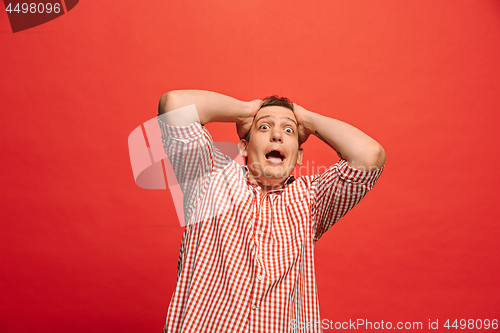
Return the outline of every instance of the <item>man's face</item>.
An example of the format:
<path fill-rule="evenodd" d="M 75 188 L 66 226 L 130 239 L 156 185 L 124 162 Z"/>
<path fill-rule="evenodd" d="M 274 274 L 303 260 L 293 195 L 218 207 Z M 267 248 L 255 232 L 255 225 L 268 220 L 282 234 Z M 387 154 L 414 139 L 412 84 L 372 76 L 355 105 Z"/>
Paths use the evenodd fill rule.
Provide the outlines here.
<path fill-rule="evenodd" d="M 301 165 L 302 159 L 302 150 L 299 146 L 298 141 L 298 125 L 293 111 L 287 108 L 279 106 L 268 106 L 259 110 L 254 119 L 250 133 L 249 141 L 242 139 L 238 144 L 242 156 L 248 158 L 247 165 L 251 177 L 255 179 L 261 184 L 268 186 L 273 186 L 281 183 L 288 178 L 297 163 Z"/>

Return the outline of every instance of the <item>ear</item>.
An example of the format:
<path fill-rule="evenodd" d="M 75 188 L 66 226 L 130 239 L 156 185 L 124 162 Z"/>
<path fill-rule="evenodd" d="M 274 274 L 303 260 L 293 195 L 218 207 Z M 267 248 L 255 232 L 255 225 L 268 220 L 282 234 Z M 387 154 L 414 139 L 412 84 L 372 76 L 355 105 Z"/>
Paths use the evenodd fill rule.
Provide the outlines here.
<path fill-rule="evenodd" d="M 300 147 L 299 146 L 298 151 L 297 164 L 300 165 L 302 165 L 303 153 L 303 149 L 304 148 Z"/>
<path fill-rule="evenodd" d="M 239 152 L 242 157 L 247 157 L 247 146 L 248 142 L 244 139 L 241 139 L 237 144 L 238 150 Z"/>

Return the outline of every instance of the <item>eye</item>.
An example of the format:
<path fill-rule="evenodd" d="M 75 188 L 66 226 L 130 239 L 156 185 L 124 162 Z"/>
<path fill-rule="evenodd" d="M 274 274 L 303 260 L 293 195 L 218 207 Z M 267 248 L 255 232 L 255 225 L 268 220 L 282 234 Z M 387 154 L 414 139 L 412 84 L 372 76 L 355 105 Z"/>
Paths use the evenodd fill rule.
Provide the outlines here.
<path fill-rule="evenodd" d="M 289 133 L 290 134 L 294 133 L 293 129 L 289 127 L 287 128 L 285 128 L 285 132 Z"/>
<path fill-rule="evenodd" d="M 263 129 L 264 129 L 264 130 L 269 128 L 269 126 L 265 124 L 263 125 L 262 125 L 258 128 Z"/>

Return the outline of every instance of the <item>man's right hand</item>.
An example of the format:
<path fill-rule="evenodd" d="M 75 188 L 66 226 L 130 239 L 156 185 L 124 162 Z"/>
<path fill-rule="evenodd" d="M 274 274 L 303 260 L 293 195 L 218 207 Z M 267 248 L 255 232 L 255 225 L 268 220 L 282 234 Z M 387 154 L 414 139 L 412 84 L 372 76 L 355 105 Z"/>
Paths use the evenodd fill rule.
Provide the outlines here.
<path fill-rule="evenodd" d="M 248 110 L 245 115 L 244 115 L 236 122 L 237 132 L 240 139 L 243 139 L 250 130 L 253 124 L 255 116 L 259 110 L 262 104 L 262 100 L 259 99 L 248 102 Z"/>

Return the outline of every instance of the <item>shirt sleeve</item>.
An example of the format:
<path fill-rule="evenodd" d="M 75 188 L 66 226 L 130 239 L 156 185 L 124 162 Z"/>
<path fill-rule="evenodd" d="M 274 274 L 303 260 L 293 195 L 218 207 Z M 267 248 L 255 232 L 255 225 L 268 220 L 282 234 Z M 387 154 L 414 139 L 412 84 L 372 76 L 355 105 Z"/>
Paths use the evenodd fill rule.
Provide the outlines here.
<path fill-rule="evenodd" d="M 322 174 L 316 176 L 313 180 L 314 195 L 312 207 L 314 237 L 315 242 L 332 226 L 359 202 L 373 187 L 383 171 L 383 167 L 373 171 L 364 171 L 355 169 L 348 165 L 347 161 L 341 160 L 329 168 Z"/>
<path fill-rule="evenodd" d="M 183 194 L 183 200 L 184 214 L 186 225 L 190 219 L 197 204 L 206 192 L 210 181 L 210 177 L 213 172 L 222 168 L 229 163 L 231 159 L 214 146 L 213 140 L 207 129 L 200 122 L 195 122 L 190 125 L 185 127 L 166 125 L 158 115 L 158 120 L 162 135 L 163 146 L 174 171 L 178 183 Z"/>

